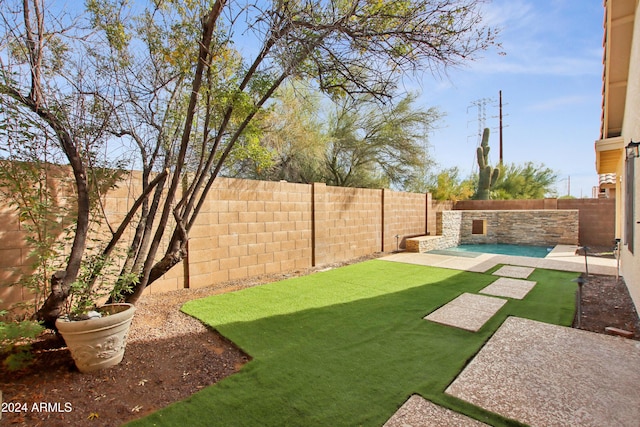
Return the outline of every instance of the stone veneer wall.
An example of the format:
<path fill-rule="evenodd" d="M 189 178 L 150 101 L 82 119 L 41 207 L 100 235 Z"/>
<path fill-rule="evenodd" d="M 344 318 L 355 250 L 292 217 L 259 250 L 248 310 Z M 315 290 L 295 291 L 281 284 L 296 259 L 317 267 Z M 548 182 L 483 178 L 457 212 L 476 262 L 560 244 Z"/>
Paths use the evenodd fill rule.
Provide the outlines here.
<path fill-rule="evenodd" d="M 547 246 L 559 244 L 577 245 L 579 229 L 579 210 L 534 210 L 526 211 L 522 210 L 488 211 L 475 210 L 473 211 L 446 211 L 438 215 L 437 230 L 443 237 L 442 247 L 451 247 L 460 244 L 518 244 L 540 246 Z M 472 234 L 472 225 L 474 220 L 486 221 L 485 234 Z"/>
<path fill-rule="evenodd" d="M 414 237 L 406 239 L 406 250 L 409 252 L 427 252 L 433 250 L 444 249 L 456 246 L 460 243 L 461 235 L 462 211 L 441 210 L 435 212 L 435 235 L 427 235 Z"/>
<path fill-rule="evenodd" d="M 438 236 L 442 236 L 442 240 L 438 243 L 438 247 L 435 249 L 442 249 L 457 246 L 461 241 L 461 233 L 462 229 L 461 227 L 463 216 L 463 211 L 444 211 L 436 213 L 436 233 Z"/>
<path fill-rule="evenodd" d="M 537 200 L 473 200 L 457 201 L 454 206 L 447 209 L 464 210 L 482 210 L 487 211 L 510 210 L 578 210 L 580 222 L 579 227 L 579 245 L 612 247 L 616 237 L 615 224 L 615 199 L 539 199 Z"/>

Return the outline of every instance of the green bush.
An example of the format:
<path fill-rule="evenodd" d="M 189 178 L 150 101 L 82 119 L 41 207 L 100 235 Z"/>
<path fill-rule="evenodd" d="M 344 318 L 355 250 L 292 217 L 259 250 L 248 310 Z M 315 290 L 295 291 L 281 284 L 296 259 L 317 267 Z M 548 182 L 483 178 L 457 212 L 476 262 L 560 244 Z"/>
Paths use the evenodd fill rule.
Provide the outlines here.
<path fill-rule="evenodd" d="M 43 328 L 39 323 L 31 320 L 13 321 L 8 321 L 0 320 L 0 359 L 9 370 L 18 370 L 27 366 L 32 360 L 33 356 L 31 350 L 30 340 L 34 338 L 42 332 Z M 7 312 L 2 309 L 0 316 L 6 316 Z"/>

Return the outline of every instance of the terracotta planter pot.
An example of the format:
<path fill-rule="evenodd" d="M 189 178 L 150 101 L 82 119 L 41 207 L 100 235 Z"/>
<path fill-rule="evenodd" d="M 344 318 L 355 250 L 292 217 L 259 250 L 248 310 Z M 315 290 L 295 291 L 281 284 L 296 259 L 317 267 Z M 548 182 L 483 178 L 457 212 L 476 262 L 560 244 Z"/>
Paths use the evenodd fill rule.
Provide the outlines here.
<path fill-rule="evenodd" d="M 72 321 L 64 319 L 57 319 L 56 325 L 71 353 L 77 367 L 81 372 L 86 373 L 110 367 L 119 364 L 123 358 L 129 329 L 136 308 L 130 304 L 107 304 L 100 309 L 104 317 L 86 320 Z"/>

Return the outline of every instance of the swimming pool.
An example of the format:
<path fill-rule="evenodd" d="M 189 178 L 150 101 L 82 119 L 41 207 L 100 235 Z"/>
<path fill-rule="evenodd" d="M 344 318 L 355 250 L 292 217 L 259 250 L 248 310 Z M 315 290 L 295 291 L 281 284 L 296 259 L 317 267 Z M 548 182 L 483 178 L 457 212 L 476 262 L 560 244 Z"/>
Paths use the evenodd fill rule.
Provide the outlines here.
<path fill-rule="evenodd" d="M 552 247 L 505 244 L 463 244 L 458 246 L 445 249 L 446 252 L 473 253 L 487 253 L 520 256 L 543 258 L 553 249 Z"/>

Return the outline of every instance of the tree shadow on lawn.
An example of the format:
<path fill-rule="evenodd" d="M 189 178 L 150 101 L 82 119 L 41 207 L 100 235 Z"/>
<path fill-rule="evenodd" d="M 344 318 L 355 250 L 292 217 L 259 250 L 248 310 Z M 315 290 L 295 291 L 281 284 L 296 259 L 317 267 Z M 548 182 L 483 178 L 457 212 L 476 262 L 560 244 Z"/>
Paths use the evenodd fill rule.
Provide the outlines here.
<path fill-rule="evenodd" d="M 495 280 L 498 276 L 379 261 L 370 261 L 335 270 L 196 301 L 184 306 L 185 312 L 202 319 L 254 358 L 239 373 L 131 425 L 241 425 L 280 426 L 284 425 L 325 426 L 382 425 L 411 394 L 417 393 L 430 400 L 494 425 L 512 425 L 513 422 L 444 394 L 446 388 L 506 318 L 511 315 L 570 326 L 574 313 L 576 283 L 570 282 L 577 274 L 537 269 L 530 278 L 539 282 L 524 300 L 511 300 L 478 331 L 474 333 L 423 320 L 424 316 L 465 292 L 476 293 Z M 233 316 L 253 320 L 233 321 Z M 367 298 L 366 288 L 375 296 Z M 245 307 L 251 307 L 251 313 L 243 312 Z M 266 315 L 260 318 L 257 314 L 261 311 Z M 267 305 L 257 310 L 265 300 Z"/>

